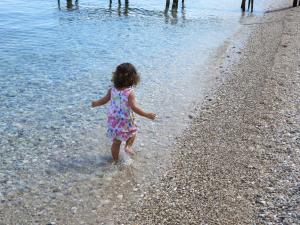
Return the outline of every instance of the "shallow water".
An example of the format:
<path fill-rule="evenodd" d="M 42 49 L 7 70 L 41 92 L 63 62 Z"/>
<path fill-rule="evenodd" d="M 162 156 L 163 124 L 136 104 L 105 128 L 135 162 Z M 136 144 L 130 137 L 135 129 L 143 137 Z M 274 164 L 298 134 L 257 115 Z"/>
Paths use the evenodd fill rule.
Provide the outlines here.
<path fill-rule="evenodd" d="M 81 0 L 78 5 L 68 9 L 64 0 L 59 8 L 56 1 L 34 0 L 30 1 L 12 0 L 2 0 L 0 6 L 0 164 L 1 198 L 16 190 L 25 191 L 33 186 L 38 186 L 44 183 L 76 182 L 110 170 L 110 142 L 105 136 L 105 108 L 90 109 L 90 101 L 104 95 L 110 85 L 111 73 L 118 64 L 127 61 L 132 62 L 141 73 L 142 81 L 136 91 L 139 103 L 147 110 L 155 111 L 158 115 L 158 120 L 154 122 L 139 119 L 141 131 L 136 149 L 143 152 L 136 160 L 138 165 L 143 165 L 150 158 L 161 158 L 167 152 L 173 139 L 187 123 L 188 118 L 187 113 L 192 105 L 202 97 L 208 83 L 213 77 L 206 73 L 206 62 L 210 54 L 238 29 L 241 16 L 239 0 L 220 0 L 217 4 L 212 1 L 200 0 L 186 1 L 185 8 L 179 7 L 178 14 L 164 13 L 165 1 L 155 0 L 144 1 L 140 0 L 129 1 L 129 7 L 119 6 L 114 2 L 110 7 L 108 1 Z M 256 15 L 261 15 L 266 4 L 272 1 L 265 0 L 255 3 Z"/>

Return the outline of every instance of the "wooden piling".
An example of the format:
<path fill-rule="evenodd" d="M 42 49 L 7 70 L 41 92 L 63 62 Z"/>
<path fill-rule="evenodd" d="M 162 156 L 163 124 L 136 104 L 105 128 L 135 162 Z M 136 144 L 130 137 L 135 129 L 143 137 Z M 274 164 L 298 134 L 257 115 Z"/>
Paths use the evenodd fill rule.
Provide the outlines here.
<path fill-rule="evenodd" d="M 293 7 L 297 7 L 298 0 L 294 0 L 293 3 Z M 299 3 L 300 3 L 300 2 L 299 1 Z"/>
<path fill-rule="evenodd" d="M 246 10 L 246 0 L 242 0 L 241 7 L 242 11 L 245 12 Z"/>
<path fill-rule="evenodd" d="M 70 9 L 74 6 L 73 5 L 72 0 L 67 0 L 67 8 Z"/>
<path fill-rule="evenodd" d="M 165 11 L 166 13 L 169 9 L 170 5 L 170 0 L 166 0 Z"/>
<path fill-rule="evenodd" d="M 254 4 L 254 0 L 248 0 L 248 12 L 250 9 L 250 4 L 251 6 L 251 12 L 253 12 Z"/>
<path fill-rule="evenodd" d="M 254 4 L 254 0 L 248 0 L 248 9 L 249 11 L 251 7 L 251 12 L 253 12 Z M 242 11 L 245 12 L 246 10 L 246 0 L 242 0 L 241 7 Z"/>
<path fill-rule="evenodd" d="M 178 0 L 173 0 L 172 9 L 172 11 L 177 11 L 178 9 Z"/>
<path fill-rule="evenodd" d="M 127 16 L 128 16 L 129 10 L 129 0 L 125 0 L 125 6 L 124 15 Z"/>

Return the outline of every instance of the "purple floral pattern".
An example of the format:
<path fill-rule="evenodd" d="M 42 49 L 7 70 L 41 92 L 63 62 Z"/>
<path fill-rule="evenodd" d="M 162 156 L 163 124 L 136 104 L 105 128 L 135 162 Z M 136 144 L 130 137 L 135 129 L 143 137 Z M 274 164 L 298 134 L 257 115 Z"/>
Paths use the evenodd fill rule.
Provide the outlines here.
<path fill-rule="evenodd" d="M 108 109 L 108 113 L 107 126 L 108 124 L 107 136 L 113 140 L 116 139 L 122 141 L 127 141 L 130 137 L 134 136 L 137 131 L 137 127 L 135 123 L 135 116 L 128 103 L 128 98 L 130 94 L 133 90 L 132 88 L 127 88 L 122 90 L 118 90 L 115 88 L 111 88 L 111 95 L 110 104 Z"/>

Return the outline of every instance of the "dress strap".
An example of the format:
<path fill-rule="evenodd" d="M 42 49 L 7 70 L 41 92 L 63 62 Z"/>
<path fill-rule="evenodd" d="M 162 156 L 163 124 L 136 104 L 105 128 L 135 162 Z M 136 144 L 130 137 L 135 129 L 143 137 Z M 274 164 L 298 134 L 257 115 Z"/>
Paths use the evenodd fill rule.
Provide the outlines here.
<path fill-rule="evenodd" d="M 128 97 L 133 90 L 133 88 L 129 87 L 131 88 L 127 88 L 122 91 L 124 95 Z"/>

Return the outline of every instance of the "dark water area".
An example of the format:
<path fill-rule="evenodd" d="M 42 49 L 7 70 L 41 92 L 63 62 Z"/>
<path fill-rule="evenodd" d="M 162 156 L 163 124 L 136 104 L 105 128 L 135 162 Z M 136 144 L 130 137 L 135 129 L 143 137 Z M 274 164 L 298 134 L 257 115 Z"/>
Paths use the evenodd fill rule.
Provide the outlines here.
<path fill-rule="evenodd" d="M 110 6 L 109 1 L 80 0 L 77 5 L 69 6 L 62 0 L 59 8 L 57 1 L 35 0 L 30 1 L 12 0 L 2 0 L 0 4 L 0 167 L 1 199 L 18 189 L 25 190 L 45 182 L 79 181 L 109 168 L 110 150 L 110 141 L 105 136 L 105 107 L 95 110 L 90 107 L 91 100 L 101 97 L 110 85 L 111 73 L 117 65 L 123 62 L 132 62 L 141 74 L 142 81 L 136 90 L 138 100 L 141 106 L 147 110 L 155 111 L 158 115 L 158 121 L 150 122 L 140 118 L 141 132 L 137 145 L 142 152 L 136 163 L 141 165 L 149 158 L 155 158 L 158 149 L 167 151 L 171 139 L 180 133 L 180 129 L 186 124 L 189 107 L 199 99 L 210 78 L 206 72 L 208 56 L 239 28 L 241 16 L 239 0 L 226 0 L 216 1 L 196 0 L 186 1 L 183 8 L 180 3 L 177 13 L 164 12 L 165 2 L 160 0 L 143 1 L 139 0 L 130 1 L 127 7 L 123 1 L 120 7 L 115 0 Z M 269 1 L 265 0 L 255 3 L 255 16 L 261 15 Z"/>

